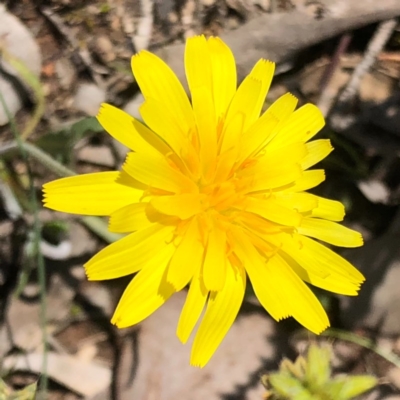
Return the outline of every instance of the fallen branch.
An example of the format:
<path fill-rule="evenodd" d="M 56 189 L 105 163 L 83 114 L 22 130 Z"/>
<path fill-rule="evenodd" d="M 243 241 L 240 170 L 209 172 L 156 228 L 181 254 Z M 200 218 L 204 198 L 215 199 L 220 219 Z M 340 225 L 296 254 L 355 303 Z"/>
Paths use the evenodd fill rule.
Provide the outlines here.
<path fill-rule="evenodd" d="M 375 62 L 379 54 L 382 50 L 392 34 L 398 22 L 396 19 L 391 19 L 381 23 L 369 44 L 362 61 L 355 69 L 353 74 L 348 84 L 339 97 L 338 102 L 349 102 L 354 98 L 358 90 L 361 80 Z"/>
<path fill-rule="evenodd" d="M 391 19 L 380 23 L 366 50 L 362 61 L 358 64 L 345 88 L 340 95 L 330 118 L 331 126 L 338 131 L 344 131 L 356 122 L 356 115 L 351 113 L 352 108 L 351 105 L 357 94 L 362 79 L 375 62 L 378 56 L 391 36 L 398 23 L 396 19 Z"/>
<path fill-rule="evenodd" d="M 268 14 L 256 18 L 233 31 L 226 32 L 220 36 L 231 48 L 236 57 L 239 81 L 246 75 L 258 59 L 265 58 L 281 63 L 296 55 L 300 51 L 310 46 L 348 31 L 376 22 L 393 18 L 400 15 L 400 0 L 325 0 L 326 5 L 324 15 L 318 19 L 313 15 L 309 14 L 306 9 L 302 11 L 298 10 L 286 13 Z M 159 55 L 166 60 L 182 81 L 185 79 L 183 62 L 184 44 L 175 44 L 159 50 Z"/>

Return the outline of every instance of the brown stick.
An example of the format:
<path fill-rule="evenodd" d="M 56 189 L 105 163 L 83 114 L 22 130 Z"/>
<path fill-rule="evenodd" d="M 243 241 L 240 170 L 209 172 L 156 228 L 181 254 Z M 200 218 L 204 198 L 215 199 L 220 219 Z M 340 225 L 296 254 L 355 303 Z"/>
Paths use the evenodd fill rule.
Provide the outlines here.
<path fill-rule="evenodd" d="M 220 36 L 231 48 L 236 57 L 239 81 L 243 78 L 250 70 L 257 60 L 261 58 L 266 58 L 279 63 L 288 59 L 304 48 L 340 34 L 378 21 L 393 18 L 400 15 L 400 0 L 325 0 L 326 5 L 323 18 L 317 19 L 305 11 L 298 10 L 286 13 L 268 14 L 256 18 L 233 31 L 226 32 Z M 174 70 L 181 81 L 185 81 L 183 62 L 184 44 L 175 44 L 159 50 L 159 54 Z"/>

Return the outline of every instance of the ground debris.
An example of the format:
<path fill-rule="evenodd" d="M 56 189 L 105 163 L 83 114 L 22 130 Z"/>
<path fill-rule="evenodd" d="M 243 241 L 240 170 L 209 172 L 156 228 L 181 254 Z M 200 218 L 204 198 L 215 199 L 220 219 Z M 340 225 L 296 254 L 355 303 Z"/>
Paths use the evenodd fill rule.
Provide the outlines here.
<path fill-rule="evenodd" d="M 344 300 L 329 296 L 329 309 L 334 321 L 352 331 L 373 333 L 378 347 L 389 334 L 388 351 L 396 351 L 396 341 L 400 337 L 398 281 L 399 275 L 398 238 L 400 194 L 399 82 L 400 50 L 395 28 L 387 44 L 376 51 L 374 64 L 356 86 L 354 114 L 357 123 L 348 131 L 338 133 L 329 119 L 332 108 L 364 58 L 363 54 L 376 26 L 359 27 L 400 16 L 399 0 L 360 3 L 356 0 L 110 0 L 106 1 L 50 0 L 37 4 L 32 0 L 9 2 L 9 13 L 17 16 L 29 29 L 42 54 L 43 64 L 39 69 L 46 99 L 46 109 L 39 125 L 26 146 L 39 204 L 41 199 L 40 185 L 59 175 L 109 170 L 121 165 L 128 149 L 105 135 L 94 117 L 102 101 L 112 103 L 139 119 L 143 98 L 130 70 L 130 57 L 142 48 L 157 52 L 172 66 L 184 84 L 183 39 L 198 34 L 221 35 L 233 49 L 238 63 L 239 83 L 260 57 L 277 60 L 277 78 L 264 107 L 289 90 L 299 98 L 299 104 L 318 101 L 329 121 L 320 138 L 330 138 L 336 150 L 324 166 L 330 179 L 321 188 L 318 194 L 343 201 L 346 205 L 349 225 L 358 227 L 371 241 L 348 256 L 368 276 L 360 297 Z M 276 325 L 257 304 L 246 302 L 237 321 L 207 368 L 199 370 L 189 366 L 190 343 L 184 346 L 175 337 L 176 325 L 186 292 L 178 293 L 160 310 L 137 327 L 119 331 L 109 323 L 117 301 L 130 276 L 102 284 L 86 280 L 83 264 L 112 237 L 99 233 L 107 227 L 106 219 L 86 219 L 45 210 L 38 212 L 42 223 L 61 219 L 68 227 L 63 249 L 56 243 L 45 242 L 47 285 L 47 323 L 41 327 L 40 289 L 34 264 L 20 298 L 8 296 L 14 291 L 23 260 L 20 253 L 32 228 L 32 214 L 14 193 L 27 192 L 28 169 L 8 125 L 0 131 L 0 155 L 5 168 L 13 179 L 1 181 L 1 186 L 14 196 L 19 205 L 17 217 L 13 218 L 4 200 L 0 200 L 0 284 L 5 321 L 0 330 L 0 356 L 10 370 L 9 381 L 19 375 L 37 379 L 42 371 L 44 332 L 48 343 L 49 400 L 86 398 L 94 400 L 189 399 L 261 399 L 264 392 L 259 377 L 277 366 L 283 354 L 295 355 L 309 345 L 310 337 L 290 349 L 288 342 L 298 327 L 290 320 Z M 394 387 L 384 393 L 372 393 L 371 399 L 388 399 L 398 388 L 398 369 L 388 371 L 388 365 L 357 346 L 339 341 L 334 343 L 334 369 L 343 373 L 371 370 L 386 382 L 388 378 Z M 50 154 L 68 168 L 52 169 L 31 148 Z M 30 101 L 16 116 L 19 125 L 30 119 Z"/>
<path fill-rule="evenodd" d="M 110 384 L 111 378 L 111 373 L 110 369 L 97 364 L 93 362 L 84 362 L 75 357 L 63 354 L 49 352 L 47 355 L 47 369 L 49 377 L 62 384 L 69 389 L 78 394 L 87 398 L 92 397 L 103 390 Z M 3 364 L 4 368 L 31 371 L 40 374 L 42 370 L 43 360 L 43 353 L 29 353 L 25 355 L 5 357 Z"/>

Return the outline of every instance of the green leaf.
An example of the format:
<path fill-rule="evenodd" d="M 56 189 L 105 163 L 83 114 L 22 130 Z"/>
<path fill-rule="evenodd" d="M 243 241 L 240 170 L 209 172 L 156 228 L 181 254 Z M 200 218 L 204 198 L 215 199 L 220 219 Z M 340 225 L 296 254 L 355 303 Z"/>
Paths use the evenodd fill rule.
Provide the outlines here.
<path fill-rule="evenodd" d="M 96 133 L 104 131 L 104 130 L 98 121 L 96 117 L 87 117 L 75 123 L 71 126 L 71 130 L 73 134 L 80 138 L 84 136 L 85 133 L 89 132 Z"/>
<path fill-rule="evenodd" d="M 0 379 L 0 400 L 34 400 L 37 388 L 37 382 L 35 382 L 18 391 L 14 391 L 6 385 L 4 381 Z"/>
<path fill-rule="evenodd" d="M 10 390 L 6 384 L 1 378 L 0 380 L 0 400 L 6 400 L 8 397 L 10 393 Z"/>
<path fill-rule="evenodd" d="M 58 220 L 53 220 L 44 223 L 42 229 L 42 236 L 44 240 L 53 245 L 58 245 L 62 240 L 66 238 L 69 229 L 69 225 L 66 221 Z"/>
<path fill-rule="evenodd" d="M 324 392 L 326 396 L 327 399 L 338 400 L 343 400 L 342 396 L 342 392 L 344 384 L 346 383 L 345 380 L 333 380 L 331 381 L 326 383 L 324 387 Z"/>
<path fill-rule="evenodd" d="M 96 117 L 87 117 L 71 125 L 56 132 L 50 132 L 40 137 L 35 144 L 43 150 L 50 154 L 55 158 L 66 163 L 69 163 L 72 150 L 77 142 L 89 134 L 102 132 L 103 130 Z"/>
<path fill-rule="evenodd" d="M 277 373 L 269 374 L 269 382 L 273 388 L 275 392 L 287 399 L 306 400 L 313 400 L 315 399 L 311 393 L 305 388 L 299 380 L 292 376 L 288 373 L 284 372 Z"/>
<path fill-rule="evenodd" d="M 316 391 L 320 388 L 323 387 L 326 382 L 328 382 L 331 372 L 330 365 L 331 352 L 331 348 L 327 345 L 323 346 L 318 346 L 312 343 L 309 348 L 308 353 L 306 371 L 306 380 L 308 385 L 311 389 Z"/>
<path fill-rule="evenodd" d="M 36 382 L 27 386 L 21 390 L 14 392 L 11 397 L 10 400 L 34 400 L 37 388 L 37 382 Z"/>
<path fill-rule="evenodd" d="M 329 389 L 334 391 L 341 386 L 340 393 L 335 393 L 335 397 L 331 396 L 334 400 L 349 400 L 355 397 L 360 395 L 376 386 L 378 381 L 375 377 L 371 376 L 363 375 L 365 376 L 339 376 L 333 379 L 331 388 L 327 388 L 327 393 Z M 336 388 L 333 387 L 337 384 Z M 331 392 L 328 393 L 331 394 Z"/>
<path fill-rule="evenodd" d="M 287 359 L 283 359 L 280 365 L 280 370 L 282 371 L 286 371 L 298 379 L 302 381 L 304 380 L 304 379 L 307 363 L 303 356 L 298 356 L 294 363 Z"/>

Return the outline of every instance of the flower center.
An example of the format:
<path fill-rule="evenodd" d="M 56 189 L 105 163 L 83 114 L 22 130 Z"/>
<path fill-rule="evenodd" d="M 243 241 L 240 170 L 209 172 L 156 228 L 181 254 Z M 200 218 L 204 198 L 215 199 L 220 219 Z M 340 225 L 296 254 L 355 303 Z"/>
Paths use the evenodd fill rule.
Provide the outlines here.
<path fill-rule="evenodd" d="M 202 202 L 204 205 L 204 211 L 210 209 L 214 209 L 215 211 L 222 212 L 227 210 L 233 207 L 238 200 L 238 194 L 234 182 L 230 181 L 226 181 L 221 184 L 214 184 L 208 185 L 200 189 L 200 193 L 206 195 L 204 201 Z"/>

